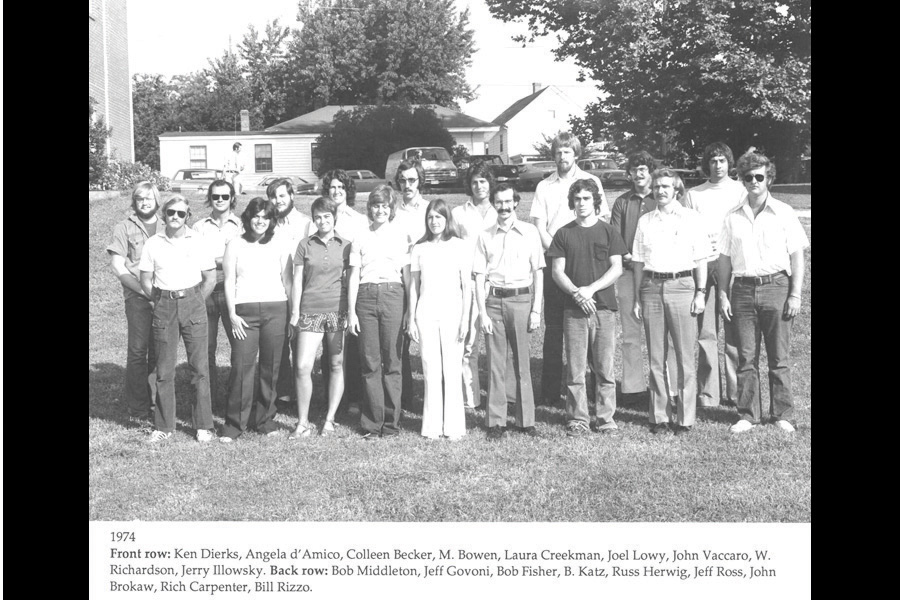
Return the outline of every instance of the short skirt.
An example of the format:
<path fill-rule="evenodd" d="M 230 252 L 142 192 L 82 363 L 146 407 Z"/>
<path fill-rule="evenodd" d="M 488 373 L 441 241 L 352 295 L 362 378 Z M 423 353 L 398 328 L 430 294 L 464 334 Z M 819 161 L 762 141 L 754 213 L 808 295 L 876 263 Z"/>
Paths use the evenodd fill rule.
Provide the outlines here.
<path fill-rule="evenodd" d="M 301 331 L 316 332 L 320 333 L 341 331 L 346 329 L 348 324 L 348 312 L 345 311 L 335 312 L 300 314 L 299 320 L 296 327 Z"/>

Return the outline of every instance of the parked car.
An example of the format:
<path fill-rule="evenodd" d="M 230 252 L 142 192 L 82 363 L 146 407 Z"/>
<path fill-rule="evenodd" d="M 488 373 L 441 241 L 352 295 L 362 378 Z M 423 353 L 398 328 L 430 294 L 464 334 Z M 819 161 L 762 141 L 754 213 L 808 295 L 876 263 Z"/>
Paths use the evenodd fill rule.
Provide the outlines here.
<path fill-rule="evenodd" d="M 522 165 L 509 165 L 505 164 L 500 156 L 496 155 L 470 155 L 468 157 L 457 159 L 456 164 L 460 172 L 460 179 L 464 178 L 467 171 L 471 164 L 478 160 L 484 162 L 488 167 L 494 177 L 496 182 L 507 182 L 515 184 L 518 181 L 519 175 L 523 170 Z M 460 182 L 465 185 L 464 181 Z"/>
<path fill-rule="evenodd" d="M 603 173 L 620 170 L 618 165 L 613 159 L 603 158 L 592 158 L 588 159 L 582 159 L 577 161 L 577 166 L 581 169 L 594 175 L 600 178 Z"/>
<path fill-rule="evenodd" d="M 519 191 L 534 191 L 540 181 L 548 176 L 557 169 L 555 162 L 551 161 L 537 161 L 518 165 L 520 172 L 518 178 L 517 187 Z"/>
<path fill-rule="evenodd" d="M 182 169 L 178 170 L 170 181 L 172 191 L 184 195 L 195 194 L 199 193 L 206 194 L 210 185 L 214 180 L 223 178 L 223 171 L 212 169 L 199 168 L 195 169 Z"/>
<path fill-rule="evenodd" d="M 707 178 L 699 169 L 672 169 L 679 174 L 686 188 L 690 188 L 705 182 Z"/>
<path fill-rule="evenodd" d="M 599 178 L 604 189 L 610 188 L 628 188 L 632 186 L 632 182 L 625 170 L 619 169 L 603 172 L 599 177 Z"/>
<path fill-rule="evenodd" d="M 357 192 L 365 193 L 370 192 L 377 186 L 386 184 L 393 187 L 393 183 L 385 178 L 379 178 L 371 170 L 345 170 L 353 180 Z"/>
<path fill-rule="evenodd" d="M 459 181 L 458 170 L 446 149 L 441 147 L 410 147 L 392 153 L 387 157 L 385 172 L 385 177 L 393 179 L 401 162 L 405 160 L 419 160 L 425 172 L 425 181 L 420 183 L 420 189 L 432 187 L 459 187 Z"/>
<path fill-rule="evenodd" d="M 281 174 L 268 174 L 260 179 L 256 180 L 249 184 L 245 182 L 243 189 L 244 194 L 255 196 L 259 196 L 266 197 L 266 192 L 268 185 L 277 179 L 283 178 L 287 178 L 291 180 L 293 189 L 295 195 L 312 195 L 318 193 L 319 182 L 311 182 L 301 177 Z"/>

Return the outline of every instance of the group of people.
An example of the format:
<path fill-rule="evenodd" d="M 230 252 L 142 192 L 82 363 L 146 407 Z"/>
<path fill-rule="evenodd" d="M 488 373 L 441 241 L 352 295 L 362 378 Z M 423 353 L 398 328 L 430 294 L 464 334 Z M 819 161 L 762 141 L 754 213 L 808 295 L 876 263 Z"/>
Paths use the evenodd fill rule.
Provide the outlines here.
<path fill-rule="evenodd" d="M 600 180 L 575 165 L 582 151 L 577 137 L 561 132 L 551 143 L 557 170 L 537 186 L 528 223 L 517 217 L 520 196 L 512 184 L 495 181 L 487 164 L 474 162 L 464 179 L 469 200 L 451 210 L 442 198 L 427 203 L 419 192 L 425 175 L 418 161 L 403 161 L 393 175 L 399 194 L 385 184 L 369 193 L 365 216 L 356 210 L 354 181 L 342 170 L 328 171 L 308 217 L 295 208 L 291 180 L 277 179 L 236 217 L 237 192 L 230 181 L 214 180 L 206 194 L 211 213 L 188 228 L 191 209 L 183 196 L 173 195 L 159 210 L 160 192 L 149 182 L 138 183 L 132 194 L 133 215 L 116 226 L 109 246 L 110 264 L 124 289 L 128 336 L 125 398 L 132 419 L 154 419 L 150 442 L 167 440 L 175 429 L 175 368 L 178 340 L 183 338 L 194 389 L 192 420 L 198 441 L 232 442 L 249 430 L 278 436 L 274 421 L 278 400 L 296 402 L 298 421 L 289 438 L 333 434 L 340 402 L 360 401 L 360 432 L 367 441 L 399 434 L 401 409 L 412 402 L 411 341 L 419 344 L 425 386 L 421 434 L 428 439 L 458 439 L 466 434 L 465 411 L 482 405 L 478 368 L 480 337 L 486 340 L 489 377 L 485 423 L 491 441 L 507 436 L 508 403 L 514 403 L 515 431 L 535 437 L 535 399 L 530 368 L 530 334 L 545 323 L 541 394 L 545 403 L 557 404 L 564 389 L 567 436 L 616 432 L 615 314 L 620 313 L 623 335 L 623 394 L 645 393 L 641 353 L 641 328 L 648 348 L 651 432 L 689 433 L 697 408 L 729 401 L 737 407 L 739 420 L 730 430 L 739 434 L 762 422 L 758 367 L 760 336 L 764 337 L 768 356 L 772 420 L 783 430 L 793 431 L 789 354 L 791 321 L 799 313 L 807 237 L 792 209 L 769 195 L 776 168 L 765 156 L 749 152 L 736 161 L 740 183 L 728 177 L 736 162 L 729 147 L 718 142 L 707 147 L 702 161 L 710 181 L 686 192 L 677 171 L 659 168 L 646 151 L 630 155 L 627 168 L 634 186 L 609 208 Z M 216 343 L 220 321 L 232 348 L 224 428 L 215 435 L 210 399 L 217 397 Z M 328 408 L 321 430 L 309 421 L 315 360 L 320 347 Z M 726 352 L 721 370 L 718 353 L 719 314 L 723 317 Z M 594 378 L 595 418 L 589 412 L 587 384 Z M 699 339 L 699 365 L 693 357 Z M 563 388 L 563 341 L 566 367 Z"/>

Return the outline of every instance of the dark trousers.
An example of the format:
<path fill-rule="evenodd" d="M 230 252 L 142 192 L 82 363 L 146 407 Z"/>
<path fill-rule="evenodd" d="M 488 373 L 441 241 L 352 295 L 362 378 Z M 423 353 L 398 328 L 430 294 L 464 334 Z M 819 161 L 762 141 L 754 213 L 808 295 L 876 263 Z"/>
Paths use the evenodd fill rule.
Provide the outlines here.
<path fill-rule="evenodd" d="M 398 434 L 401 414 L 401 394 L 402 388 L 401 359 L 403 335 L 402 328 L 404 289 L 402 284 L 390 282 L 377 284 L 360 284 L 356 307 L 360 330 L 358 338 L 359 358 L 363 383 L 364 397 L 361 408 L 361 428 L 367 432 L 385 436 Z"/>
<path fill-rule="evenodd" d="M 783 311 L 789 292 L 789 279 L 786 274 L 776 275 L 772 283 L 764 284 L 745 283 L 736 280 L 732 286 L 731 301 L 734 322 L 738 337 L 738 389 L 737 408 L 740 418 L 755 424 L 761 422 L 762 414 L 758 365 L 761 336 L 765 343 L 767 353 L 770 397 L 770 415 L 775 420 L 790 420 L 793 416 L 793 404 L 791 388 L 790 354 L 792 319 L 784 319 Z"/>
<path fill-rule="evenodd" d="M 155 345 L 152 329 L 153 309 L 147 297 L 123 287 L 127 330 L 127 354 L 125 374 L 125 403 L 130 416 L 145 417 L 152 415 L 156 393 L 156 378 L 150 376 L 155 368 Z"/>
<path fill-rule="evenodd" d="M 708 262 L 708 270 L 706 290 L 706 309 L 696 317 L 698 324 L 698 345 L 699 349 L 697 370 L 698 406 L 719 406 L 721 397 L 736 404 L 737 388 L 737 334 L 734 322 L 721 319 L 717 268 L 719 259 Z M 724 359 L 720 360 L 718 348 L 718 332 L 722 321 L 725 348 Z M 725 385 L 723 388 L 720 375 L 723 369 L 725 373 Z"/>
<path fill-rule="evenodd" d="M 208 371 L 208 328 L 205 302 L 198 285 L 189 290 L 184 298 L 174 299 L 168 297 L 164 291 L 160 296 L 153 313 L 152 325 L 156 357 L 154 374 L 157 388 L 155 419 L 155 429 L 165 432 L 175 431 L 176 416 L 175 379 L 178 339 L 183 339 L 189 367 L 192 372 L 191 379 L 195 392 L 192 409 L 192 423 L 196 430 L 213 428 Z"/>
<path fill-rule="evenodd" d="M 288 306 L 287 301 L 259 303 L 242 303 L 235 306 L 236 313 L 248 324 L 244 329 L 246 336 L 244 340 L 234 339 L 232 345 L 229 390 L 223 435 L 236 438 L 250 428 L 264 434 L 274 430 L 276 387 L 287 330 Z M 258 355 L 259 377 L 256 377 Z"/>
<path fill-rule="evenodd" d="M 533 389 L 530 370 L 530 335 L 527 330 L 532 301 L 531 292 L 505 298 L 490 296 L 486 299 L 486 312 L 492 323 L 493 335 L 486 336 L 488 349 L 488 365 L 490 376 L 488 399 L 487 427 L 498 426 L 505 427 L 507 416 L 507 382 L 510 378 L 507 368 L 511 354 L 518 387 L 516 391 L 517 401 L 515 412 L 516 426 L 525 427 L 534 426 L 535 409 Z"/>
<path fill-rule="evenodd" d="M 553 280 L 550 266 L 553 259 L 547 258 L 547 265 L 544 269 L 543 281 L 544 297 L 544 316 L 545 328 L 543 346 L 542 390 L 541 395 L 545 402 L 552 404 L 559 401 L 562 383 L 563 349 L 564 330 L 563 325 L 564 295 Z"/>
<path fill-rule="evenodd" d="M 206 300 L 206 307 L 208 322 L 208 357 L 210 380 L 210 396 L 213 403 L 218 399 L 218 375 L 216 357 L 218 334 L 218 326 L 220 319 L 231 348 L 235 347 L 231 322 L 225 298 L 225 293 L 220 283 L 217 286 Z"/>

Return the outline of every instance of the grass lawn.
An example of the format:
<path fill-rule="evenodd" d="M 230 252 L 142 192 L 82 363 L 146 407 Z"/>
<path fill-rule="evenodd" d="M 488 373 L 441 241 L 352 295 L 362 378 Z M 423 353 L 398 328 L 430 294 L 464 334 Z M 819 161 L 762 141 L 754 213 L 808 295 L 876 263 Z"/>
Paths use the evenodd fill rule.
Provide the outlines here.
<path fill-rule="evenodd" d="M 488 443 L 483 427 L 484 410 L 467 415 L 468 435 L 460 442 L 430 441 L 420 437 L 422 385 L 420 362 L 413 356 L 417 403 L 405 409 L 399 438 L 366 443 L 355 433 L 359 414 L 354 410 L 338 419 L 338 436 L 292 441 L 248 433 L 233 444 L 197 444 L 189 425 L 191 388 L 183 347 L 180 351 L 176 381 L 179 429 L 166 444 L 146 445 L 146 433 L 128 427 L 123 395 L 126 328 L 121 286 L 108 269 L 105 248 L 114 224 L 130 214 L 129 198 L 112 196 L 91 200 L 89 213 L 89 520 L 428 521 L 580 521 L 809 522 L 811 518 L 811 275 L 809 250 L 802 313 L 794 322 L 792 350 L 796 432 L 792 437 L 769 425 L 740 436 L 729 435 L 728 426 L 737 420 L 734 408 L 698 409 L 698 422 L 688 437 L 652 436 L 646 428 L 648 401 L 620 402 L 616 417 L 622 432 L 618 437 L 565 438 L 563 406 L 537 406 L 538 439 L 515 434 L 500 443 Z M 226 387 L 230 344 L 220 328 L 217 374 L 222 391 Z M 531 337 L 531 366 L 535 390 L 540 390 L 542 330 Z M 311 420 L 321 426 L 326 409 L 319 374 L 315 375 Z M 286 434 L 296 423 L 296 408 L 276 417 Z M 208 214 L 200 196 L 190 198 L 194 221 Z M 533 194 L 528 192 L 517 210 L 521 219 L 527 216 Z M 212 405 L 217 427 L 223 423 L 224 399 Z M 764 406 L 768 403 L 764 348 L 761 357 Z M 466 201 L 464 194 L 441 195 L 453 206 Z M 307 213 L 313 197 L 297 197 L 297 207 Z M 483 394 L 487 388 L 486 360 L 482 351 L 481 375 Z M 802 218 L 803 225 L 811 239 L 811 219 Z M 240 213 L 251 197 L 243 196 L 237 208 Z M 622 366 L 617 355 L 616 372 L 620 377 Z M 363 195 L 356 208 L 365 208 Z"/>

